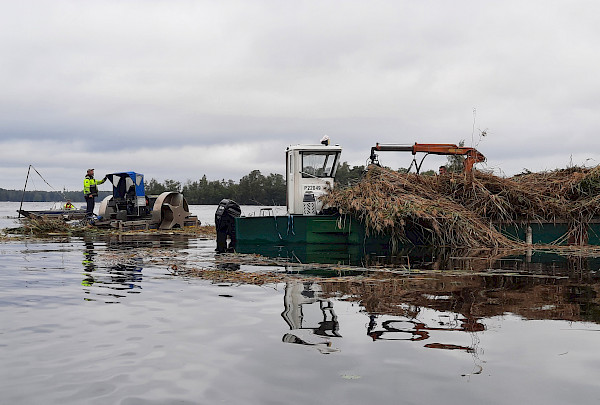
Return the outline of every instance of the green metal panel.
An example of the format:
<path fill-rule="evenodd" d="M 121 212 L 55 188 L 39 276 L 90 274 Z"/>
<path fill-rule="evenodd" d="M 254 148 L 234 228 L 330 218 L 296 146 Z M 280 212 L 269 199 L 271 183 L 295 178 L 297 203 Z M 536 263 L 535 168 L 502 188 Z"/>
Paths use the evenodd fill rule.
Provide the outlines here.
<path fill-rule="evenodd" d="M 532 244 L 550 244 L 555 243 L 562 239 L 561 244 L 566 244 L 565 236 L 568 232 L 569 228 L 566 223 L 559 223 L 555 224 L 549 223 L 535 223 L 531 224 L 532 232 Z"/>
<path fill-rule="evenodd" d="M 588 244 L 591 245 L 600 245 L 600 223 L 590 223 L 588 227 Z"/>
<path fill-rule="evenodd" d="M 509 238 L 514 240 L 518 240 L 525 241 L 526 237 L 526 227 L 520 226 L 509 225 L 501 224 L 495 224 L 496 229 Z"/>
<path fill-rule="evenodd" d="M 252 217 L 242 217 L 236 218 L 236 240 L 244 242 L 283 243 L 339 244 L 359 244 L 364 242 L 365 231 L 364 226 L 354 219 L 349 217 L 331 216 L 313 216 L 291 215 L 276 217 L 272 216 Z"/>
<path fill-rule="evenodd" d="M 561 223 L 557 224 L 547 223 L 534 223 L 530 224 L 532 232 L 532 244 L 552 244 L 564 237 L 568 230 L 567 224 Z M 497 227 L 502 233 L 510 238 L 519 240 L 526 241 L 526 236 L 528 224 L 521 224 L 519 225 L 498 225 Z"/>
<path fill-rule="evenodd" d="M 286 216 L 240 217 L 236 219 L 236 232 L 237 240 L 244 242 L 259 243 L 298 243 L 321 244 L 352 244 L 363 245 L 367 243 L 389 243 L 389 236 L 381 235 L 367 235 L 364 225 L 354 218 L 347 216 L 313 216 L 292 215 Z M 531 223 L 532 243 L 540 245 L 544 244 L 567 244 L 568 240 L 566 236 L 569 230 L 568 223 Z M 522 224 L 518 226 L 496 225 L 500 231 L 511 238 L 526 241 L 527 224 Z M 588 226 L 588 245 L 600 245 L 600 223 L 593 222 Z"/>
<path fill-rule="evenodd" d="M 568 236 L 569 226 L 566 222 L 554 223 L 549 222 L 547 223 L 534 223 L 530 224 L 532 231 L 532 244 L 554 244 L 567 245 L 569 242 Z M 504 225 L 497 225 L 497 229 L 509 237 L 526 242 L 526 236 L 527 224 L 522 224 L 518 226 L 512 225 L 508 226 Z M 591 222 L 588 226 L 588 245 L 600 245 L 600 224 Z"/>

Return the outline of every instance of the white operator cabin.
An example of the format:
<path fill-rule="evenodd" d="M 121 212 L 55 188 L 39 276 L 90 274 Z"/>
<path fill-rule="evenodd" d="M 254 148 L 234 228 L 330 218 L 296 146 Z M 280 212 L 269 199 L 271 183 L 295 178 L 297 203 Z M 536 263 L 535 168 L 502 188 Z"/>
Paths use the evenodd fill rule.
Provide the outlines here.
<path fill-rule="evenodd" d="M 325 194 L 328 188 L 334 188 L 334 179 L 342 149 L 339 145 L 322 145 L 301 145 L 289 146 L 286 151 L 287 210 L 289 214 L 306 215 L 316 215 L 321 212 L 323 203 L 318 199 L 321 195 Z"/>

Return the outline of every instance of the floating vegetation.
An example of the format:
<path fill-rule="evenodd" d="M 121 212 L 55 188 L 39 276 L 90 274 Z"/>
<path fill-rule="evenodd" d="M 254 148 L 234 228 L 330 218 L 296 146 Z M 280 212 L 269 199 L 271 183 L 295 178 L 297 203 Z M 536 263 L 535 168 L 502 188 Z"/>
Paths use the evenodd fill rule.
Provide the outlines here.
<path fill-rule="evenodd" d="M 325 203 L 339 209 L 340 213 L 353 215 L 363 222 L 370 233 L 389 235 L 393 241 L 400 243 L 408 241 L 411 232 L 417 234 L 423 244 L 438 246 L 507 248 L 520 246 L 521 242 L 509 239 L 491 224 L 518 225 L 525 223 L 549 221 L 553 222 L 562 221 L 571 225 L 569 237 L 581 243 L 585 240 L 585 229 L 592 218 L 600 214 L 600 166 L 592 169 L 577 167 L 549 172 L 521 174 L 507 179 L 476 171 L 470 176 L 460 175 L 422 176 L 411 173 L 401 173 L 372 165 L 360 183 L 350 188 L 333 190 L 322 199 Z"/>
<path fill-rule="evenodd" d="M 62 219 L 40 217 L 32 219 L 23 219 L 21 222 L 22 226 L 14 228 L 7 228 L 2 230 L 4 234 L 9 235 L 27 237 L 44 237 L 67 236 L 106 235 L 183 235 L 213 238 L 216 236 L 216 231 L 214 226 L 192 226 L 167 230 L 150 229 L 140 230 L 121 230 L 114 228 L 100 228 L 92 225 L 86 220 L 70 221 L 66 221 Z"/>
<path fill-rule="evenodd" d="M 217 283 L 224 283 L 247 284 L 259 285 L 277 283 L 281 282 L 285 280 L 285 275 L 276 273 L 266 272 L 256 273 L 225 270 L 219 269 L 199 268 L 193 268 L 186 270 L 186 275 L 191 275 L 210 280 Z"/>
<path fill-rule="evenodd" d="M 19 235 L 27 235 L 40 236 L 44 235 L 51 236 L 61 236 L 70 235 L 73 230 L 64 220 L 53 218 L 45 218 L 40 218 L 22 220 L 22 227 L 5 229 L 4 232 L 8 234 Z"/>

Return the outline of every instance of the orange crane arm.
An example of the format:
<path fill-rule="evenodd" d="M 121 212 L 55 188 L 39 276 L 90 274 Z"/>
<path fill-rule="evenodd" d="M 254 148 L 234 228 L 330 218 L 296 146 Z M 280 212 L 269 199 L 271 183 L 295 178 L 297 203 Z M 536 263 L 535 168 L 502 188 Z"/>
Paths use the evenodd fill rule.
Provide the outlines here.
<path fill-rule="evenodd" d="M 372 146 L 370 159 L 371 163 L 377 163 L 377 156 L 374 151 L 405 151 L 410 152 L 414 155 L 419 152 L 428 154 L 445 155 L 461 155 L 466 156 L 464 163 L 464 169 L 466 174 L 470 173 L 474 164 L 486 161 L 485 160 L 485 156 L 475 149 L 470 147 L 458 146 L 454 144 L 422 144 L 416 143 L 413 145 L 382 145 L 378 143 L 373 148 Z"/>

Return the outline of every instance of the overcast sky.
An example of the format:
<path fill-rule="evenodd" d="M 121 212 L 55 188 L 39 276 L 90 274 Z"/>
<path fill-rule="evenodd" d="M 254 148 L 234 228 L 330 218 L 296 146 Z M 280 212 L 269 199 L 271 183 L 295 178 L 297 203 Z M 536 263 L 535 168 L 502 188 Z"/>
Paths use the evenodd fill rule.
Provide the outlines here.
<path fill-rule="evenodd" d="M 344 148 L 342 159 L 352 165 L 364 164 L 374 143 L 459 143 L 477 147 L 488 159 L 481 167 L 509 177 L 526 169 L 539 171 L 578 165 L 600 165 L 600 4 L 597 0 L 409 1 L 320 0 L 316 1 L 191 1 L 167 0 L 3 1 L 0 22 L 0 188 L 22 189 L 29 164 L 33 164 L 55 189 L 79 190 L 87 167 L 96 167 L 96 177 L 115 171 L 135 171 L 154 179 L 197 180 L 205 173 L 209 180 L 238 179 L 255 168 L 264 173 L 284 173 L 284 150 L 289 144 L 316 143 L 326 134 Z M 393 168 L 410 165 L 412 155 L 388 152 L 380 154 L 380 162 Z M 437 168 L 446 158 L 428 157 L 423 168 Z M 40 190 L 50 189 L 38 179 L 34 185 Z"/>

